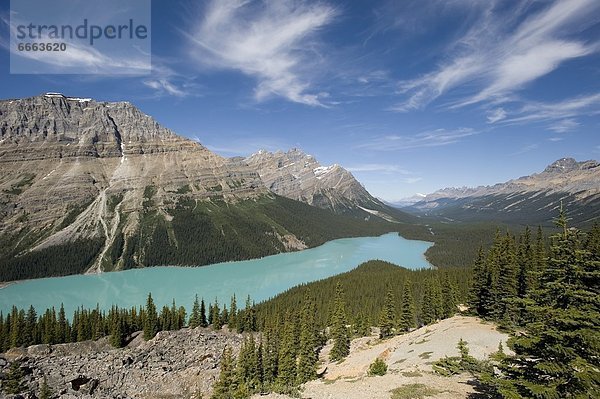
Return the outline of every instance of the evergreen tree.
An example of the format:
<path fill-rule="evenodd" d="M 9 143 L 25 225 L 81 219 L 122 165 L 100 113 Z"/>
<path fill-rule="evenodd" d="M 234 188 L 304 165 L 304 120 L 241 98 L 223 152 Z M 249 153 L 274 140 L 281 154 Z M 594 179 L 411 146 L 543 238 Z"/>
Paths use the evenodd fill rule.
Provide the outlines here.
<path fill-rule="evenodd" d="M 582 246 L 580 235 L 576 229 L 569 229 L 562 208 L 557 224 L 561 232 L 552 237 L 552 244 L 544 273 L 533 296 L 535 303 L 526 307 L 532 321 L 525 327 L 525 333 L 514 338 L 511 343 L 516 356 L 507 356 L 502 366 L 502 377 L 497 380 L 497 386 L 500 393 L 507 398 L 595 398 L 600 390 L 600 374 L 598 358 L 600 351 L 600 264 L 597 258 L 598 254 L 592 254 Z"/>
<path fill-rule="evenodd" d="M 146 316 L 143 327 L 143 335 L 145 340 L 149 340 L 153 338 L 157 334 L 158 330 L 158 317 L 156 309 L 151 295 L 149 292 L 147 300 L 145 311 Z"/>
<path fill-rule="evenodd" d="M 27 314 L 25 322 L 24 331 L 23 344 L 26 346 L 34 345 L 37 341 L 36 338 L 36 334 L 37 314 L 33 306 L 30 306 Z"/>
<path fill-rule="evenodd" d="M 220 308 L 217 297 L 216 299 L 215 297 L 215 301 L 214 303 L 211 307 L 212 311 L 212 323 L 213 329 L 218 330 L 222 329 L 222 322 L 220 312 Z"/>
<path fill-rule="evenodd" d="M 446 273 L 444 276 L 442 290 L 442 311 L 441 318 L 447 318 L 451 317 L 455 315 L 457 311 L 458 300 L 457 296 L 458 289 L 456 283 L 452 280 L 451 280 Z"/>
<path fill-rule="evenodd" d="M 476 259 L 473 266 L 473 282 L 469 297 L 469 309 L 479 315 L 483 315 L 484 312 L 482 300 L 486 295 L 484 291 L 490 289 L 487 285 L 487 274 L 484 250 L 480 245 Z"/>
<path fill-rule="evenodd" d="M 200 310 L 200 326 L 202 327 L 206 327 L 208 326 L 208 322 L 207 320 L 205 303 L 203 298 L 201 299 Z"/>
<path fill-rule="evenodd" d="M 49 386 L 48 385 L 46 376 L 44 374 L 43 381 L 40 388 L 39 399 L 51 399 L 53 394 L 53 393 Z"/>
<path fill-rule="evenodd" d="M 23 382 L 24 374 L 21 368 L 19 363 L 15 361 L 11 365 L 7 374 L 4 379 L 2 386 L 4 391 L 9 394 L 18 394 L 25 390 L 25 386 Z"/>
<path fill-rule="evenodd" d="M 384 306 L 380 314 L 379 322 L 380 332 L 380 338 L 385 338 L 389 337 L 393 335 L 393 331 L 396 324 L 396 319 L 395 302 L 394 295 L 390 286 L 389 285 L 385 297 Z"/>
<path fill-rule="evenodd" d="M 403 298 L 400 317 L 399 324 L 399 330 L 405 332 L 409 331 L 416 326 L 415 321 L 415 308 L 410 281 L 406 280 L 404 285 L 403 292 Z"/>
<path fill-rule="evenodd" d="M 295 317 L 292 312 L 288 311 L 286 317 L 282 336 L 279 348 L 278 361 L 278 367 L 276 381 L 282 388 L 289 388 L 295 386 L 296 380 L 296 358 L 297 358 Z"/>
<path fill-rule="evenodd" d="M 65 313 L 64 306 L 61 302 L 61 307 L 60 307 L 57 325 L 55 336 L 57 343 L 63 343 L 67 342 L 68 330 L 68 323 L 66 319 L 66 315 Z"/>
<path fill-rule="evenodd" d="M 210 399 L 233 399 L 233 393 L 237 388 L 237 381 L 235 377 L 234 361 L 230 347 L 226 347 L 223 352 L 220 362 L 220 372 L 219 377 L 213 388 L 213 393 Z"/>
<path fill-rule="evenodd" d="M 274 383 L 277 375 L 278 365 L 278 338 L 274 327 L 270 324 L 266 326 L 263 336 L 263 341 L 261 341 L 263 352 L 262 356 L 263 362 L 263 381 L 266 386 L 270 385 Z"/>
<path fill-rule="evenodd" d="M 316 378 L 316 366 L 318 359 L 316 348 L 317 346 L 317 332 L 315 326 L 315 305 L 313 300 L 308 291 L 303 302 L 303 306 L 300 323 L 300 336 L 298 360 L 297 379 L 297 383 L 301 384 Z"/>
<path fill-rule="evenodd" d="M 347 325 L 348 324 L 346 316 L 344 294 L 341 284 L 338 283 L 335 288 L 335 293 L 332 318 L 331 323 L 331 336 L 334 342 L 334 343 L 329 355 L 331 361 L 338 361 L 345 358 L 349 354 L 350 346 L 350 340 Z"/>
<path fill-rule="evenodd" d="M 258 355 L 254 336 L 250 335 L 245 338 L 238 357 L 238 364 L 236 372 L 237 380 L 240 385 L 244 384 L 246 389 L 251 392 L 254 392 L 260 389 L 261 385 L 260 375 L 263 373 L 259 368 Z"/>
<path fill-rule="evenodd" d="M 198 302 L 198 297 L 196 294 L 195 299 L 193 305 L 192 312 L 190 316 L 189 323 L 190 328 L 195 328 L 199 326 L 201 322 L 200 309 L 199 300 Z"/>
<path fill-rule="evenodd" d="M 437 306 L 435 283 L 435 279 L 427 279 L 424 284 L 424 294 L 422 304 L 422 315 L 421 315 L 423 324 L 426 325 L 430 324 L 436 321 L 441 310 Z"/>
<path fill-rule="evenodd" d="M 230 330 L 234 331 L 238 329 L 237 322 L 237 311 L 238 313 L 237 305 L 236 296 L 234 293 L 231 299 L 229 312 L 229 316 L 227 322 L 228 326 Z"/>

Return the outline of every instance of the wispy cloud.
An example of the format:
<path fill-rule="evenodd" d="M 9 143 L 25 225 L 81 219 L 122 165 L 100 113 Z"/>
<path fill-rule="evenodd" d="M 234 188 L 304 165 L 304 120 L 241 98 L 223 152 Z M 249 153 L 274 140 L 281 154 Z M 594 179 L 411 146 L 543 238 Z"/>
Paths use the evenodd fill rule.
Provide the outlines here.
<path fill-rule="evenodd" d="M 487 119 L 488 123 L 495 123 L 502 120 L 506 118 L 507 114 L 507 112 L 502 108 L 496 108 L 496 109 L 488 111 L 487 115 Z"/>
<path fill-rule="evenodd" d="M 127 57 L 115 56 L 103 52 L 92 46 L 82 44 L 67 38 L 58 40 L 47 36 L 40 41 L 47 43 L 66 43 L 66 51 L 17 51 L 16 28 L 21 23 L 15 15 L 11 15 L 10 21 L 4 16 L 0 16 L 0 25 L 5 25 L 11 38 L 1 38 L 0 46 L 11 53 L 11 57 L 23 57 L 37 62 L 41 65 L 40 72 L 49 73 L 82 73 L 112 75 L 147 75 L 151 72 L 150 55 L 139 49 L 129 53 Z"/>
<path fill-rule="evenodd" d="M 399 174 L 406 175 L 410 175 L 413 173 L 400 167 L 400 166 L 392 164 L 358 164 L 360 165 L 347 166 L 346 169 L 351 172 L 378 172 Z"/>
<path fill-rule="evenodd" d="M 255 97 L 258 102 L 274 96 L 283 97 L 290 101 L 315 106 L 322 106 L 327 94 L 313 91 L 311 85 L 311 69 L 316 67 L 315 62 L 319 58 L 318 43 L 315 38 L 317 31 L 332 22 L 336 14 L 335 9 L 322 3 L 308 4 L 302 1 L 285 0 L 261 2 L 246 0 L 212 0 L 204 10 L 204 15 L 191 36 L 189 36 L 192 45 L 191 52 L 193 56 L 201 65 L 221 69 L 237 70 L 256 79 L 258 83 L 255 89 Z"/>
<path fill-rule="evenodd" d="M 552 125 L 547 128 L 557 133 L 562 133 L 569 132 L 575 130 L 580 127 L 580 123 L 576 121 L 573 119 L 563 119 Z"/>
<path fill-rule="evenodd" d="M 422 132 L 415 135 L 391 135 L 373 138 L 368 142 L 358 145 L 357 148 L 381 151 L 394 151 L 412 149 L 426 147 L 433 147 L 449 145 L 456 143 L 467 137 L 480 133 L 472 128 L 460 128 L 453 130 L 440 129 Z"/>
<path fill-rule="evenodd" d="M 600 93 L 595 93 L 567 99 L 556 102 L 529 102 L 517 109 L 511 111 L 511 115 L 503 120 L 504 123 L 518 123 L 548 121 L 561 121 L 556 124 L 554 130 L 551 126 L 550 129 L 558 132 L 571 130 L 579 126 L 579 123 L 573 118 L 584 115 L 595 115 L 600 114 Z"/>
<path fill-rule="evenodd" d="M 527 145 L 523 147 L 517 151 L 510 154 L 511 156 L 515 156 L 524 154 L 535 150 L 539 148 L 539 144 L 534 143 L 534 144 Z"/>
<path fill-rule="evenodd" d="M 460 98 L 451 104 L 456 107 L 490 101 L 501 102 L 528 84 L 553 71 L 566 61 L 597 52 L 600 48 L 597 42 L 592 43 L 574 39 L 572 35 L 594 20 L 593 16 L 600 7 L 600 2 L 593 0 L 566 0 L 554 2 L 540 11 L 524 18 L 525 12 L 530 11 L 529 2 L 524 1 L 510 7 L 504 7 L 501 1 L 488 1 L 489 7 L 483 11 L 479 22 L 447 50 L 447 58 L 434 70 L 420 77 L 400 83 L 399 90 L 406 98 L 393 109 L 399 111 L 406 111 L 421 108 L 459 86 L 463 88 Z"/>

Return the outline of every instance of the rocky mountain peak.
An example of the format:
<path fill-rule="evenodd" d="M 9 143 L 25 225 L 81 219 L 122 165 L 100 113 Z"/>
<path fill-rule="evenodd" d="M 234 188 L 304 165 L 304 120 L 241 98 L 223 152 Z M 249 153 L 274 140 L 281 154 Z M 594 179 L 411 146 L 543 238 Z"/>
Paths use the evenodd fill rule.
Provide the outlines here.
<path fill-rule="evenodd" d="M 319 207 L 333 210 L 342 213 L 355 210 L 370 211 L 377 209 L 385 209 L 385 205 L 370 195 L 366 189 L 358 182 L 350 172 L 337 164 L 326 166 L 321 165 L 316 158 L 295 147 L 287 151 L 270 152 L 262 150 L 245 159 L 246 163 L 256 170 L 267 187 L 277 194 Z"/>
<path fill-rule="evenodd" d="M 571 172 L 579 170 L 586 170 L 593 169 L 600 166 L 598 162 L 593 160 L 583 161 L 579 162 L 572 158 L 562 158 L 552 163 L 546 167 L 543 173 L 548 173 L 557 174 Z"/>
<path fill-rule="evenodd" d="M 33 156 L 45 158 L 62 158 L 87 156 L 98 157 L 121 157 L 127 154 L 142 154 L 177 150 L 186 147 L 202 147 L 197 144 L 176 134 L 160 125 L 153 119 L 128 102 L 101 102 L 88 98 L 67 96 L 61 93 L 50 92 L 38 96 L 21 99 L 0 101 L 0 145 L 3 151 L 0 161 L 22 160 L 29 159 Z"/>

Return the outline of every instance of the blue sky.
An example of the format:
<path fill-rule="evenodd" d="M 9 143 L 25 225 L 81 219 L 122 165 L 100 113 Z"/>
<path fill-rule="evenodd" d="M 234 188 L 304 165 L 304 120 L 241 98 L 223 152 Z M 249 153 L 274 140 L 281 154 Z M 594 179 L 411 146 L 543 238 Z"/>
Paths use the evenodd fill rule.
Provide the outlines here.
<path fill-rule="evenodd" d="M 307 1 L 295 0 L 253 1 L 249 0 L 183 1 L 152 1 L 152 74 L 137 76 L 81 75 L 10 75 L 9 70 L 9 12 L 7 0 L 0 7 L 0 85 L 2 98 L 26 97 L 54 90 L 72 96 L 131 101 L 162 124 L 226 156 L 248 155 L 260 149 L 275 150 L 299 147 L 325 164 L 338 163 L 350 170 L 375 195 L 389 201 L 450 186 L 491 184 L 539 171 L 558 158 L 571 156 L 579 160 L 600 158 L 600 2 L 596 0 L 473 0 Z M 111 68 L 110 61 L 104 60 L 103 68 Z"/>

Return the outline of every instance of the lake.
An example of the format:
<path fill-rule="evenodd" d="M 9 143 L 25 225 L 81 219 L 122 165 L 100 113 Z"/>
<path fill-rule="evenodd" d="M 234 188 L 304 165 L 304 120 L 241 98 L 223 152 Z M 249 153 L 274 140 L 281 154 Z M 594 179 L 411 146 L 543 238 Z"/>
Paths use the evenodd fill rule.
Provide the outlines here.
<path fill-rule="evenodd" d="M 236 293 L 238 305 L 242 307 L 248 294 L 256 302 L 270 298 L 296 285 L 325 278 L 351 270 L 363 262 L 374 259 L 383 260 L 412 269 L 432 267 L 425 259 L 424 253 L 433 243 L 405 239 L 394 232 L 377 237 L 368 237 L 336 239 L 318 247 L 296 252 L 279 254 L 252 260 L 222 263 L 199 267 L 156 267 L 104 273 L 95 275 L 79 275 L 31 280 L 12 284 L 0 290 L 0 309 L 6 314 L 13 305 L 23 309 L 33 305 L 39 313 L 52 305 L 58 309 L 63 302 L 68 318 L 77 307 L 93 308 L 98 304 L 101 309 L 108 309 L 113 305 L 128 307 L 145 304 L 148 291 L 152 293 L 155 303 L 159 309 L 175 299 L 178 306 L 183 305 L 190 312 L 195 293 L 209 303 L 218 298 L 219 303 L 229 305 L 230 297 Z"/>

